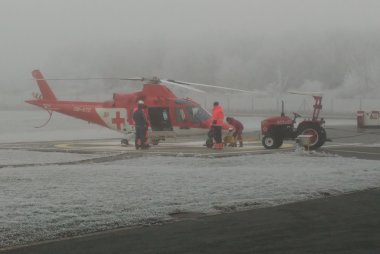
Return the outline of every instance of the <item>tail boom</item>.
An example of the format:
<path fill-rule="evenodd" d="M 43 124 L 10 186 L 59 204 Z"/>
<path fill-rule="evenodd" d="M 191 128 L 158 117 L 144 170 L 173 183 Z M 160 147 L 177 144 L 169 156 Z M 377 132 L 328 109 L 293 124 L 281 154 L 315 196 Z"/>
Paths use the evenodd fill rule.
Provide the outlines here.
<path fill-rule="evenodd" d="M 131 132 L 133 128 L 128 122 L 127 108 L 121 107 L 115 107 L 114 101 L 96 102 L 74 101 L 68 101 L 58 100 L 49 86 L 42 74 L 39 70 L 34 70 L 32 74 L 38 85 L 42 95 L 35 95 L 33 100 L 26 100 L 25 102 L 44 109 L 50 113 L 52 112 L 56 112 L 102 126 L 119 132 L 126 133 Z"/>

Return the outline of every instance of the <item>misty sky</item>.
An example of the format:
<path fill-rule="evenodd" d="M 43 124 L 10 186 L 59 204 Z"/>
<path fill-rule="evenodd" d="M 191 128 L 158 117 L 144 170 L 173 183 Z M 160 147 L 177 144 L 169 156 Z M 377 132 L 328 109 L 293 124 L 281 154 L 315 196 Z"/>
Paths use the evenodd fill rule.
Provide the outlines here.
<path fill-rule="evenodd" d="M 245 63 L 250 59 L 242 59 L 242 47 L 251 48 L 243 42 L 255 43 L 268 40 L 279 41 L 290 35 L 297 35 L 299 41 L 313 41 L 314 36 L 318 37 L 336 31 L 341 31 L 360 36 L 364 33 L 370 34 L 380 29 L 380 1 L 373 0 L 192 0 L 27 0 L 0 0 L 0 29 L 1 33 L 0 50 L 0 63 L 1 99 L 3 103 L 12 104 L 11 94 L 20 93 L 19 97 L 14 100 L 22 102 L 35 88 L 29 79 L 31 70 L 38 68 L 49 76 L 119 75 L 129 76 L 148 75 L 169 75 L 178 79 L 200 82 L 209 82 L 224 80 L 244 85 L 245 80 L 256 81 L 249 77 L 251 71 Z M 228 65 L 216 66 L 220 55 L 228 55 Z M 210 70 L 203 74 L 204 67 L 197 69 L 200 62 Z M 318 75 L 314 73 L 310 80 L 319 80 Z M 247 58 L 251 58 L 251 52 L 247 52 Z M 279 44 L 272 47 L 280 48 Z"/>

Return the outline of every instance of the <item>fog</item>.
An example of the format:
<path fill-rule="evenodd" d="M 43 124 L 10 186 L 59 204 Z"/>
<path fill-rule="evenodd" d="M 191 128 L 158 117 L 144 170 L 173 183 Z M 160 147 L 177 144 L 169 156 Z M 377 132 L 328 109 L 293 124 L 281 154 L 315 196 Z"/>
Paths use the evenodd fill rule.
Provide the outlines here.
<path fill-rule="evenodd" d="M 1 86 L 0 105 L 1 109 L 28 108 L 23 101 L 29 98 L 36 87 L 30 73 L 34 69 L 39 68 L 49 77 L 115 77 L 156 76 L 209 84 L 265 91 L 271 96 L 279 97 L 289 89 L 323 91 L 334 98 L 357 99 L 380 98 L 380 17 L 378 13 L 380 2 L 375 0 L 221 0 L 151 0 L 1 0 L 0 5 L 0 25 L 1 36 L 0 47 L 0 82 Z M 54 81 L 52 85 L 59 98 L 72 99 L 111 99 L 112 92 L 138 90 L 140 86 L 124 82 L 94 81 L 58 82 Z M 193 93 L 175 90 L 178 95 L 194 97 Z"/>

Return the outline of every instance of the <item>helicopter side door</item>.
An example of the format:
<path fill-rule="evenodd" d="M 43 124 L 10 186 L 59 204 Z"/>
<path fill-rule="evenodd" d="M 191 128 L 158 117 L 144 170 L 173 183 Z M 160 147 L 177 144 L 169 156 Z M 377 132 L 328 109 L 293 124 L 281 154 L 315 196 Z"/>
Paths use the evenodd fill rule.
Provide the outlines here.
<path fill-rule="evenodd" d="M 171 131 L 173 130 L 169 114 L 169 108 L 165 107 L 149 107 L 148 110 L 150 125 L 152 131 Z"/>

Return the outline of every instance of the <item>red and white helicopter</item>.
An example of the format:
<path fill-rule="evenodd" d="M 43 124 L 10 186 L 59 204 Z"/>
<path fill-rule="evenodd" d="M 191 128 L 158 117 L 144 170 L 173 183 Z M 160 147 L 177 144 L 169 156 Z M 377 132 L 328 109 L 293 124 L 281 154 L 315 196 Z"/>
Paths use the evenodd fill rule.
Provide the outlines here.
<path fill-rule="evenodd" d="M 46 125 L 49 121 L 53 112 L 57 112 L 111 129 L 126 135 L 121 144 L 127 144 L 134 134 L 134 125 L 132 117 L 134 111 L 139 100 L 143 100 L 146 108 L 150 123 L 149 132 L 150 142 L 156 145 L 160 140 L 164 140 L 168 136 L 174 136 L 173 131 L 177 128 L 184 129 L 197 128 L 210 129 L 212 122 L 211 114 L 196 102 L 188 98 L 179 98 L 165 85 L 170 85 L 177 86 L 199 92 L 205 92 L 195 87 L 215 88 L 232 91 L 254 93 L 250 91 L 225 87 L 185 82 L 173 80 L 161 80 L 157 78 L 148 79 L 144 78 L 125 78 L 118 80 L 131 80 L 144 82 L 143 90 L 131 93 L 113 93 L 113 100 L 101 102 L 77 101 L 66 101 L 57 99 L 57 98 L 48 84 L 47 80 L 63 80 L 61 79 L 45 79 L 40 70 L 34 70 L 32 74 L 37 83 L 40 90 L 41 94 L 34 93 L 34 99 L 25 101 L 28 103 L 42 108 L 50 114 L 48 121 L 42 126 Z M 226 122 L 222 128 L 227 129 L 230 127 Z"/>

